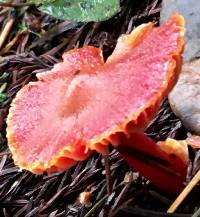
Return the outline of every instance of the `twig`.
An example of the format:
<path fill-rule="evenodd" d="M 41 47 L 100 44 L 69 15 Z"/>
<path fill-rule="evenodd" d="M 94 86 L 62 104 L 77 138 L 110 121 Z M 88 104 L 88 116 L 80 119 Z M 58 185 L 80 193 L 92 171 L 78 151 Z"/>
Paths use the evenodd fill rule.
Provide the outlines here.
<path fill-rule="evenodd" d="M 26 211 L 28 204 L 25 205 L 20 209 L 17 211 L 13 217 L 18 217 L 22 215 L 22 213 L 24 213 Z"/>
<path fill-rule="evenodd" d="M 5 15 L 5 13 L 6 13 L 11 9 L 7 8 L 5 8 L 0 11 L 0 16 Z"/>
<path fill-rule="evenodd" d="M 56 25 L 46 32 L 45 33 L 42 37 L 35 42 L 32 43 L 32 45 L 30 45 L 29 49 L 33 49 L 35 47 L 44 43 L 44 42 L 46 43 L 52 39 L 54 37 L 62 33 L 71 29 L 77 28 L 76 27 L 80 24 L 76 22 L 63 21 L 65 22 L 60 23 Z"/>
<path fill-rule="evenodd" d="M 170 215 L 165 212 L 157 211 L 146 209 L 141 208 L 137 207 L 125 206 L 126 207 L 121 207 L 121 208 L 117 214 L 117 216 L 129 216 L 146 217 L 191 217 L 191 214 L 179 213 L 171 215 Z"/>
<path fill-rule="evenodd" d="M 45 57 L 47 55 L 54 55 L 55 54 L 66 45 L 69 41 L 69 39 L 67 38 L 63 40 L 62 43 L 57 46 L 52 48 L 52 49 L 41 55 L 41 57 Z"/>
<path fill-rule="evenodd" d="M 96 209 L 100 207 L 104 202 L 105 204 L 106 198 L 107 200 L 107 195 L 105 196 L 94 205 L 89 211 L 89 213 L 88 211 L 84 217 L 90 217 Z"/>
<path fill-rule="evenodd" d="M 5 7 L 15 7 L 16 8 L 28 6 L 32 6 L 35 4 L 31 3 L 12 3 L 6 2 L 2 2 L 1 1 L 0 6 Z"/>
<path fill-rule="evenodd" d="M 152 190 L 149 190 L 149 194 L 156 199 L 162 203 L 168 206 L 169 206 L 171 202 L 170 201 L 169 199 L 157 192 Z"/>
<path fill-rule="evenodd" d="M 20 35 L 20 34 L 17 30 L 16 34 L 12 40 L 7 44 L 5 48 L 4 47 L 0 53 L 0 55 L 7 53 L 15 44 L 18 40 Z"/>
<path fill-rule="evenodd" d="M 111 212 L 114 213 L 123 201 L 125 197 L 130 189 L 133 179 L 133 173 L 131 173 L 131 175 L 129 172 L 130 176 L 129 175 L 129 180 L 128 184 L 126 184 L 119 195 L 116 199 L 113 206 L 112 205 L 112 209 Z"/>
<path fill-rule="evenodd" d="M 5 155 L 11 155 L 11 152 L 9 151 L 5 151 L 0 153 L 0 157 L 4 156 Z"/>
<path fill-rule="evenodd" d="M 112 183 L 111 174 L 110 167 L 109 156 L 108 154 L 104 154 L 103 156 L 105 167 L 106 176 L 107 188 L 108 195 L 110 195 L 112 191 Z"/>
<path fill-rule="evenodd" d="M 15 21 L 15 18 L 13 17 L 11 17 L 7 22 L 4 27 L 2 33 L 1 31 L 0 40 L 0 49 L 1 49 L 10 31 Z"/>
<path fill-rule="evenodd" d="M 27 31 L 22 37 L 21 42 L 18 47 L 17 50 L 18 55 L 20 53 L 21 53 L 25 52 L 25 48 L 29 39 L 30 32 Z"/>
<path fill-rule="evenodd" d="M 200 208 L 191 216 L 194 217 L 199 217 L 200 215 Z"/>
<path fill-rule="evenodd" d="M 200 170 L 199 170 L 189 183 L 180 194 L 173 203 L 167 211 L 169 213 L 174 213 L 179 206 L 186 197 L 191 191 L 194 187 L 200 180 Z"/>

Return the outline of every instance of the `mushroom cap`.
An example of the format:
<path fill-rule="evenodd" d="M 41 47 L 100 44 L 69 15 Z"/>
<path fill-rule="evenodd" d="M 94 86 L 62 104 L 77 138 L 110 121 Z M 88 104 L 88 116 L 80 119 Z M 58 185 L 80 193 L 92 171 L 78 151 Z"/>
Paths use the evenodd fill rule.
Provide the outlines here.
<path fill-rule="evenodd" d="M 63 109 L 66 103 L 64 100 L 67 88 L 74 76 L 81 69 L 93 69 L 95 66 L 102 65 L 104 61 L 102 57 L 101 50 L 94 47 L 88 46 L 83 48 L 71 50 L 63 55 L 63 62 L 56 64 L 52 70 L 36 74 L 39 81 L 30 83 L 22 88 L 17 94 L 11 105 L 7 119 L 7 132 L 8 144 L 12 153 L 15 164 L 22 168 L 29 170 L 34 173 L 38 174 L 44 171 L 52 172 L 60 170 L 63 170 L 72 166 L 78 161 L 86 159 L 91 153 L 82 141 L 75 141 L 79 144 L 69 144 L 68 140 L 71 136 L 66 134 L 67 129 L 68 127 L 63 117 Z M 74 125 L 74 132 L 81 137 L 81 133 Z M 73 116 L 71 120 L 73 123 Z"/>
<path fill-rule="evenodd" d="M 200 34 L 199 30 L 200 22 L 199 16 L 200 12 L 200 1 L 192 0 L 162 0 L 162 4 L 160 16 L 161 23 L 165 22 L 169 17 L 170 16 L 175 12 L 182 14 L 182 16 L 184 16 L 186 28 L 185 37 L 185 42 L 186 40 L 185 47 L 183 57 L 184 62 L 189 61 L 197 57 L 199 57 L 200 51 Z"/>
<path fill-rule="evenodd" d="M 176 15 L 170 18 L 166 23 L 159 27 L 155 27 L 148 25 L 140 30 L 144 34 L 139 34 L 138 28 L 124 40 L 118 41 L 122 45 L 117 45 L 112 58 L 103 64 L 101 52 L 95 48 L 89 47 L 74 50 L 69 53 L 64 54 L 64 61 L 54 67 L 51 71 L 38 75 L 39 81 L 30 83 L 21 89 L 12 103 L 7 121 L 7 134 L 9 146 L 12 152 L 15 163 L 21 167 L 36 173 L 40 173 L 44 171 L 50 171 L 61 170 L 72 165 L 78 160 L 82 160 L 89 156 L 92 150 L 104 153 L 108 144 L 118 145 L 120 143 L 118 135 L 122 133 L 128 134 L 136 130 L 143 130 L 154 116 L 160 104 L 174 85 L 178 77 L 181 61 L 181 53 L 183 49 L 183 35 L 184 31 L 183 26 L 184 24 L 182 16 Z M 126 47 L 130 44 L 131 49 L 125 49 L 123 52 L 123 42 Z"/>

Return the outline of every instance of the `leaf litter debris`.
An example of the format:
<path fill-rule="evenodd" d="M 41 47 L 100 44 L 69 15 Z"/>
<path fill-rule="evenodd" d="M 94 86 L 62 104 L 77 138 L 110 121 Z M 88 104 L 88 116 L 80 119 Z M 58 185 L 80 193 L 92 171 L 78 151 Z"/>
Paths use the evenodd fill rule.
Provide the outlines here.
<path fill-rule="evenodd" d="M 7 84 L 3 93 L 7 96 L 0 101 L 0 182 L 0 216 L 24 216 L 28 217 L 35 216 L 49 216 L 53 217 L 64 216 L 88 217 L 89 216 L 158 216 L 167 216 L 166 211 L 177 195 L 171 195 L 157 189 L 135 171 L 132 171 L 128 165 L 119 155 L 117 151 L 111 150 L 109 157 L 113 187 L 112 193 L 108 196 L 104 169 L 104 161 L 101 155 L 95 154 L 87 160 L 79 163 L 72 168 L 62 173 L 47 174 L 36 176 L 26 171 L 22 171 L 15 167 L 8 149 L 5 137 L 5 121 L 10 103 L 13 98 L 19 89 L 30 81 L 35 80 L 35 73 L 51 69 L 54 64 L 60 61 L 62 52 L 77 47 L 83 46 L 89 44 L 103 49 L 104 58 L 108 57 L 114 48 L 117 38 L 124 33 L 129 33 L 135 27 L 142 23 L 150 21 L 158 23 L 161 4 L 161 0 L 153 0 L 137 1 L 125 0 L 121 2 L 121 11 L 113 18 L 107 21 L 94 23 L 71 22 L 58 20 L 43 14 L 33 7 L 27 8 L 14 8 L 0 7 L 0 24 L 2 32 L 10 18 L 14 19 L 14 25 L 9 29 L 2 45 L 0 61 L 0 86 Z M 186 139 L 188 131 L 182 126 L 180 121 L 172 112 L 167 101 L 165 101 L 162 106 L 157 116 L 152 122 L 146 131 L 146 133 L 157 141 L 166 139 L 168 137 L 179 139 Z M 169 216 L 182 216 L 186 217 L 197 211 L 200 204 L 198 197 L 200 190 L 198 184 L 190 195 L 182 204 L 178 210 L 178 214 L 172 214 Z M 191 165 L 188 172 L 188 182 L 200 167 L 199 152 L 195 152 L 191 149 Z M 80 194 L 84 192 L 90 192 L 90 203 L 86 205 L 80 202 Z"/>

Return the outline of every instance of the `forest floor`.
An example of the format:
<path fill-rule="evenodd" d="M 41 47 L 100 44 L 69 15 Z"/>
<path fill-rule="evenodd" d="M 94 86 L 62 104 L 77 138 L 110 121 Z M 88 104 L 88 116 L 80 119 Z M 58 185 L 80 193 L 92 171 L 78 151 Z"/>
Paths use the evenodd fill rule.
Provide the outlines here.
<path fill-rule="evenodd" d="M 52 68 L 55 63 L 60 62 L 62 53 L 76 47 L 81 47 L 87 44 L 102 48 L 105 59 L 109 56 L 114 48 L 118 37 L 124 33 L 130 33 L 132 29 L 142 23 L 152 21 L 158 26 L 161 6 L 161 0 L 124 0 L 121 4 L 121 10 L 115 17 L 103 22 L 93 22 L 83 23 L 63 21 L 49 17 L 33 7 L 14 8 L 6 7 L 0 7 L 0 32 L 8 22 L 12 24 L 8 31 L 3 45 L 0 49 L 0 84 L 1 88 L 0 101 L 0 196 L 0 216 L 11 217 L 17 217 L 21 216 L 56 217 L 65 216 L 69 217 L 110 216 L 160 217 L 164 216 L 185 217 L 194 216 L 200 205 L 200 188 L 198 184 L 174 214 L 167 214 L 166 211 L 176 198 L 178 194 L 170 194 L 157 189 L 135 171 L 121 158 L 116 150 L 112 150 L 109 156 L 113 189 L 111 195 L 107 196 L 107 190 L 103 159 L 101 155 L 95 153 L 88 159 L 78 164 L 65 172 L 48 175 L 35 175 L 17 168 L 13 163 L 11 154 L 8 148 L 5 133 L 6 126 L 5 121 L 11 101 L 19 89 L 30 81 L 36 80 L 35 74 Z M 166 99 L 158 114 L 145 132 L 157 141 L 169 137 L 177 139 L 185 139 L 188 132 L 182 125 L 180 121 L 172 112 Z M 199 168 L 199 153 L 190 150 L 191 164 L 188 173 L 188 181 Z M 80 201 L 80 195 L 83 191 L 88 197 L 85 202 Z"/>

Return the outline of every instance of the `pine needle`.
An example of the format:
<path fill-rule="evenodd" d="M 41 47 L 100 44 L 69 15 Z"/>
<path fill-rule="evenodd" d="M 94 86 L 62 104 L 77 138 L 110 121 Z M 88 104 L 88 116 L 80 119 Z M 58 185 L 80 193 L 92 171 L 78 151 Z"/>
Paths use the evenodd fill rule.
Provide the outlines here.
<path fill-rule="evenodd" d="M 176 210 L 187 196 L 191 191 L 197 184 L 200 180 L 200 170 L 199 170 L 189 183 L 179 195 L 167 211 L 167 213 L 174 213 Z"/>

